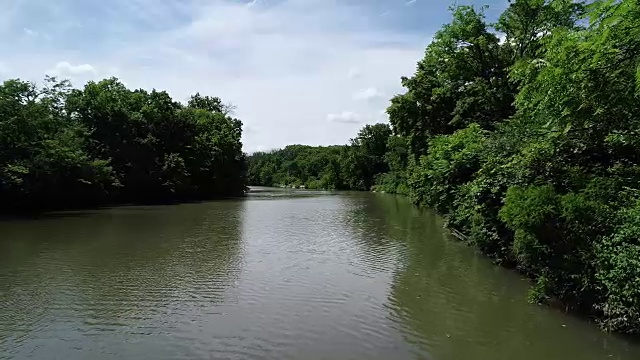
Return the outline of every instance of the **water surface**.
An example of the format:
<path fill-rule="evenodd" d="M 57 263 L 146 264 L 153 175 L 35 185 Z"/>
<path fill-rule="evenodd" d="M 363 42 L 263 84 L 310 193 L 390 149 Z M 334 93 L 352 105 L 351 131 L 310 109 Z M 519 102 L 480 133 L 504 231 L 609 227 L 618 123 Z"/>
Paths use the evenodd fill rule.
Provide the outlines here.
<path fill-rule="evenodd" d="M 552 309 L 526 303 L 527 282 L 513 272 L 496 267 L 443 231 L 441 219 L 408 203 L 404 198 L 370 193 L 342 193 L 257 189 L 245 199 L 168 206 L 128 207 L 52 214 L 36 219 L 0 220 L 0 359 L 266 359 L 537 359 L 640 359 L 640 346 L 601 332 L 595 326 Z"/>

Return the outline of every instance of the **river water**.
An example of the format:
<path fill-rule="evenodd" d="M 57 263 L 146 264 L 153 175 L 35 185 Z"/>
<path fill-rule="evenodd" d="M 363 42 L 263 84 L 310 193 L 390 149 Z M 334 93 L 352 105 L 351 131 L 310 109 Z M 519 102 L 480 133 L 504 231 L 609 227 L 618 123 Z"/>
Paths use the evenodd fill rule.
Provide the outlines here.
<path fill-rule="evenodd" d="M 496 267 L 442 230 L 442 220 L 427 211 L 417 209 L 400 196 L 364 193 L 332 193 L 254 189 L 246 199 L 166 206 L 137 206 L 52 214 L 35 219 L 3 220 L 0 224 L 0 359 L 414 359 L 640 359 L 640 345 L 600 332 L 595 326 L 548 307 L 527 304 L 527 282 L 511 271 Z"/>

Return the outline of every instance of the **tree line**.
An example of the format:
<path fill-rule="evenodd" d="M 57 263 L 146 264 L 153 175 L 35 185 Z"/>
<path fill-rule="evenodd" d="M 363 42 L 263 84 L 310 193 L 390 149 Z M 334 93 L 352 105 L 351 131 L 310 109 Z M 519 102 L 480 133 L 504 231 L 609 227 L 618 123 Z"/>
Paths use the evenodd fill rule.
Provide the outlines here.
<path fill-rule="evenodd" d="M 513 0 L 495 23 L 487 23 L 483 8 L 460 6 L 452 9 L 452 20 L 438 31 L 413 75 L 400 79 L 406 91 L 392 98 L 388 111 L 390 126 L 382 124 L 366 126 L 349 145 L 328 147 L 290 146 L 281 150 L 249 156 L 249 181 L 260 185 L 295 184 L 318 188 L 378 190 L 409 195 L 416 204 L 432 207 L 446 217 L 449 226 L 465 235 L 465 239 L 497 262 L 515 268 L 533 279 L 531 301 L 561 300 L 568 309 L 589 315 L 607 330 L 640 334 L 640 0 L 578 2 L 569 0 Z"/>
<path fill-rule="evenodd" d="M 267 152 L 257 152 L 248 157 L 248 180 L 251 185 L 271 186 L 304 187 L 310 189 L 353 190 L 369 190 L 375 183 L 377 176 L 388 171 L 389 166 L 385 158 L 391 130 L 387 124 L 365 125 L 356 138 L 351 140 L 351 145 L 322 146 L 316 147 L 301 145 L 290 145 L 284 148 Z"/>
<path fill-rule="evenodd" d="M 42 86 L 17 79 L 8 80 L 0 84 L 0 211 L 9 211 L 60 208 L 127 202 L 157 202 L 243 195 L 246 182 L 246 161 L 241 142 L 242 123 L 229 115 L 229 107 L 218 98 L 196 94 L 185 104 L 175 101 L 165 91 L 130 90 L 115 78 L 88 83 L 81 89 L 74 89 L 69 82 L 47 77 Z"/>

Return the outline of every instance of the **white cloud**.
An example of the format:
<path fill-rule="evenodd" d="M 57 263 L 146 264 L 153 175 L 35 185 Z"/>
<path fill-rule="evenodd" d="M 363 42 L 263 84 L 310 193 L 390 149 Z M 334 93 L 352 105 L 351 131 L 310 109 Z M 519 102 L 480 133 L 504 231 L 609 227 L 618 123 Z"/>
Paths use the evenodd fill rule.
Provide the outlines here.
<path fill-rule="evenodd" d="M 506 40 L 507 36 L 505 33 L 503 33 L 499 32 L 498 35 L 498 39 L 500 44 L 504 44 Z"/>
<path fill-rule="evenodd" d="M 363 122 L 379 118 L 380 101 L 354 101 L 354 93 L 375 83 L 375 93 L 365 91 L 362 99 L 380 94 L 392 94 L 402 91 L 400 77 L 414 73 L 416 61 L 421 58 L 429 37 L 393 32 L 371 22 L 367 14 L 360 9 L 337 0 L 285 0 L 278 2 L 256 1 L 252 7 L 249 1 L 199 0 L 170 1 L 160 0 L 115 0 L 109 3 L 109 11 L 121 14 L 119 22 L 98 22 L 107 30 L 81 46 L 56 46 L 61 39 L 71 39 L 78 31 L 78 26 L 56 32 L 44 27 L 40 30 L 54 35 L 49 47 L 28 49 L 12 52 L 6 62 L 14 71 L 11 75 L 37 81 L 42 79 L 42 74 L 52 70 L 59 76 L 70 77 L 76 86 L 82 86 L 84 81 L 115 75 L 134 87 L 165 89 L 176 99 L 184 99 L 196 92 L 220 97 L 236 106 L 235 114 L 250 130 L 259 127 L 260 131 L 244 131 L 243 140 L 246 151 L 254 151 L 257 147 L 274 148 L 293 143 L 320 145 L 347 143 Z M 85 32 L 96 31 L 94 22 L 61 11 L 57 24 L 79 23 Z M 140 24 L 153 24 L 161 30 L 149 31 Z M 152 11 L 142 14 L 132 10 L 148 6 Z M 175 23 L 175 12 L 185 15 L 181 23 Z M 53 67 L 50 59 L 65 59 Z M 350 109 L 341 113 L 336 113 L 336 109 Z"/>
<path fill-rule="evenodd" d="M 416 3 L 417 0 L 409 0 L 404 3 L 408 6 L 415 4 L 413 3 Z"/>
<path fill-rule="evenodd" d="M 37 36 L 38 34 L 39 33 L 29 28 L 24 27 L 26 28 L 23 29 L 26 34 L 30 36 Z"/>
<path fill-rule="evenodd" d="M 328 114 L 326 119 L 330 122 L 341 123 L 355 124 L 360 123 L 361 116 L 356 113 L 349 111 L 342 111 L 344 112 L 333 114 Z"/>
<path fill-rule="evenodd" d="M 54 68 L 48 71 L 48 74 L 56 76 L 66 77 L 69 76 L 83 75 L 92 74 L 96 75 L 97 73 L 96 69 L 92 65 L 88 64 L 72 65 L 65 61 L 56 64 Z"/>
<path fill-rule="evenodd" d="M 96 81 L 114 76 L 119 78 L 119 79 L 125 86 L 129 86 L 130 84 L 120 77 L 121 72 L 117 67 L 105 65 L 99 68 L 93 65 L 85 63 L 81 63 L 76 65 L 66 61 L 63 61 L 56 64 L 44 72 L 47 75 L 70 80 L 75 87 L 82 87 L 87 81 Z M 39 80 L 42 78 L 40 77 L 33 80 Z"/>
<path fill-rule="evenodd" d="M 385 97 L 384 96 L 377 88 L 373 87 L 369 87 L 369 88 L 362 89 L 357 92 L 353 95 L 354 100 L 359 100 L 370 101 L 375 100 L 382 99 Z"/>
<path fill-rule="evenodd" d="M 51 41 L 52 38 L 50 34 L 44 33 L 39 32 L 30 28 L 25 27 L 23 30 L 26 35 L 33 40 L 40 39 L 40 40 Z"/>

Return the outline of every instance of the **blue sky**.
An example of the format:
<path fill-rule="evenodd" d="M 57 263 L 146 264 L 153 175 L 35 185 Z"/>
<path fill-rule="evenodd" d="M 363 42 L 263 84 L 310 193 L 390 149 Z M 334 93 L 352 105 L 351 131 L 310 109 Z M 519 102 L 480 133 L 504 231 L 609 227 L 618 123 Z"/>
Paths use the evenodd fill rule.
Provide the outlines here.
<path fill-rule="evenodd" d="M 391 96 L 402 91 L 399 76 L 411 75 L 435 31 L 450 18 L 447 9 L 454 1 L 400 0 L 115 0 L 0 0 L 0 75 L 0 79 L 17 77 L 38 82 L 47 74 L 71 79 L 77 87 L 88 81 L 116 75 L 130 87 L 168 90 L 176 99 L 185 100 L 194 92 L 217 96 L 237 106 L 235 115 L 245 123 L 243 142 L 246 151 L 265 150 L 294 143 L 318 145 L 345 144 L 364 124 L 387 121 L 384 111 Z M 493 20 L 507 5 L 507 0 L 486 0 L 482 1 L 456 1 L 461 4 L 489 5 L 488 17 Z"/>

